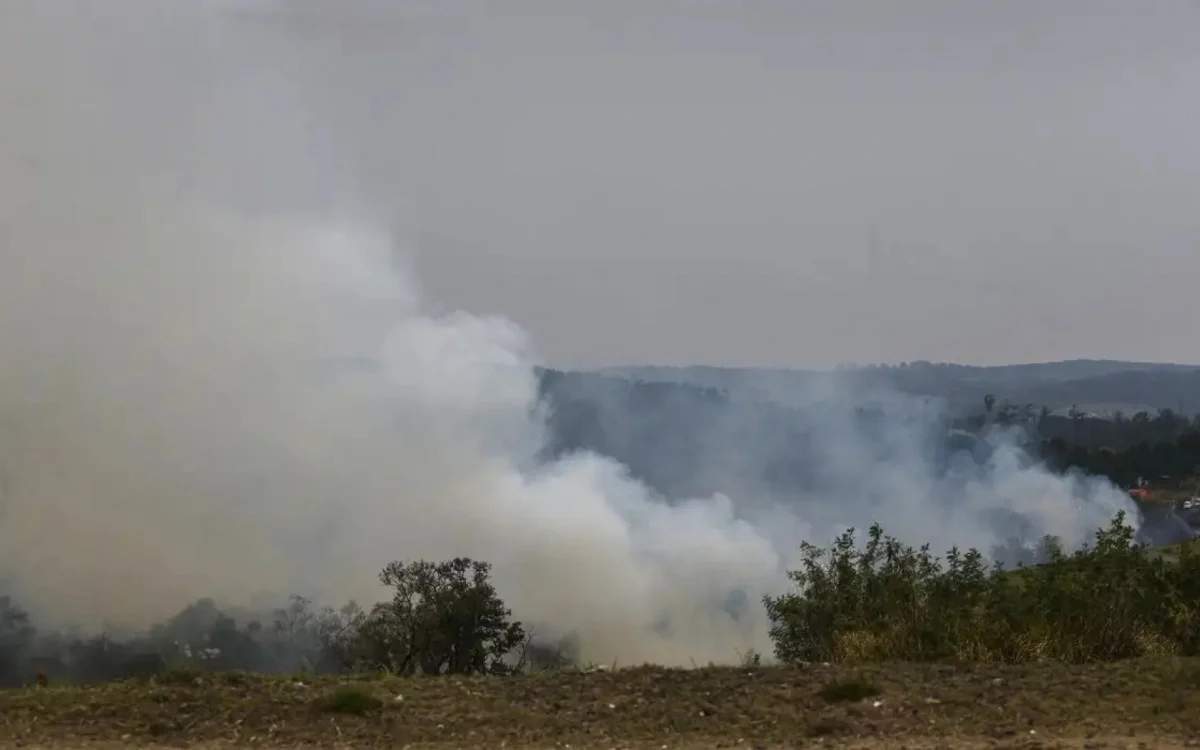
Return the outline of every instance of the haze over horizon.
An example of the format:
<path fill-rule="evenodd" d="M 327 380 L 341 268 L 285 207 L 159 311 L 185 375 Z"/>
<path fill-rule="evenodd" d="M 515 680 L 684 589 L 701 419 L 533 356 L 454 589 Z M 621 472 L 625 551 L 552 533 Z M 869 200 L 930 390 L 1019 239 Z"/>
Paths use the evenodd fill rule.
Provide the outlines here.
<path fill-rule="evenodd" d="M 878 366 L 893 367 L 918 363 L 959 367 L 988 368 L 1019 367 L 1033 367 L 1066 364 L 1078 362 L 1108 362 L 1125 365 L 1200 368 L 1200 364 L 1191 362 L 1123 360 L 1105 357 L 1079 357 L 1067 359 L 1007 362 L 1000 362 L 985 364 L 957 361 L 901 360 L 890 362 L 844 362 L 829 366 L 806 367 L 800 366 L 777 366 L 746 363 L 725 363 L 717 365 L 697 364 L 664 364 L 652 362 L 641 362 L 603 363 L 577 369 L 585 371 L 598 371 L 645 368 L 684 369 L 692 367 L 737 370 L 806 370 L 818 372 L 832 371 L 841 368 L 862 368 Z M 547 367 L 554 367 L 553 363 L 547 363 Z"/>
<path fill-rule="evenodd" d="M 1091 358 L 1200 362 L 1194 283 L 1200 269 L 1200 143 L 1192 135 L 1200 116 L 1199 4 L 1180 0 L 1143 4 L 1073 0 L 1045 4 L 820 2 L 509 2 L 501 12 L 483 2 L 322 2 L 38 3 L 16 0 L 0 10 L 0 97 L 9 136 L 0 147 L 0 225 L 9 265 L 39 242 L 38 221 L 69 237 L 124 209 L 77 203 L 99 192 L 115 203 L 142 195 L 219 201 L 262 216 L 340 216 L 391 229 L 396 249 L 414 266 L 430 307 L 502 314 L 528 330 L 543 361 L 568 368 L 630 363 L 830 367 L 842 362 L 952 361 L 987 364 Z"/>

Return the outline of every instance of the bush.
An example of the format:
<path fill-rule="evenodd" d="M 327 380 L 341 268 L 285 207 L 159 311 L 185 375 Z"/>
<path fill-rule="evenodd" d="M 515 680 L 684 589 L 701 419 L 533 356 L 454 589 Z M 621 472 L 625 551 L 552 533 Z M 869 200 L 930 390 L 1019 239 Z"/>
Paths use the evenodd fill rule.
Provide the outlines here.
<path fill-rule="evenodd" d="M 1067 556 L 1053 538 L 1044 539 L 1041 552 L 1044 564 L 1010 571 L 986 566 L 980 552 L 950 550 L 943 560 L 930 554 L 928 546 L 915 550 L 886 535 L 874 525 L 862 550 L 856 546 L 852 529 L 839 537 L 828 551 L 804 545 L 801 569 L 790 573 L 796 591 L 765 599 L 776 655 L 783 661 L 876 661 L 885 659 L 1020 662 L 1044 659 L 1083 662 L 1152 654 L 1197 653 L 1200 638 L 1200 555 L 1183 548 L 1177 563 L 1169 563 L 1133 543 L 1133 532 L 1120 513 L 1107 529 L 1097 531 L 1095 544 Z"/>
<path fill-rule="evenodd" d="M 956 548 L 948 553 L 945 569 L 926 547 L 916 551 L 885 535 L 877 524 L 870 529 L 867 543 L 861 551 L 856 547 L 853 529 L 838 537 L 828 552 L 804 543 L 802 569 L 788 574 L 798 587 L 798 592 L 765 599 L 776 654 L 782 661 L 870 661 L 902 654 L 909 658 L 939 658 L 952 655 L 959 633 L 978 627 L 978 605 L 987 590 L 987 572 L 981 555 L 974 550 L 962 555 Z"/>
<path fill-rule="evenodd" d="M 505 660 L 526 638 L 520 622 L 509 622 L 510 613 L 489 581 L 490 565 L 465 558 L 457 558 L 446 562 L 391 563 L 381 572 L 380 581 L 395 590 L 392 601 L 377 605 L 359 629 L 358 649 L 367 665 L 405 675 L 417 673 L 434 674 L 505 673 L 513 669 Z"/>

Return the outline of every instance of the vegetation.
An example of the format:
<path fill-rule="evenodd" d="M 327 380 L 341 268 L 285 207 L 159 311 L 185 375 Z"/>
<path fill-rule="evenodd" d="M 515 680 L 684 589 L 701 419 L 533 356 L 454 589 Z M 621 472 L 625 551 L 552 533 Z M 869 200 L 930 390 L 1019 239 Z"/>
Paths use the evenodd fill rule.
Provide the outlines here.
<path fill-rule="evenodd" d="M 457 558 L 443 563 L 417 562 L 408 564 L 392 563 L 382 571 L 380 581 L 395 590 L 392 601 L 378 604 L 359 629 L 361 657 L 371 666 L 385 668 L 398 674 L 438 674 L 505 673 L 512 667 L 504 661 L 526 638 L 520 622 L 509 622 L 510 613 L 489 581 L 490 565 L 465 558 Z"/>
<path fill-rule="evenodd" d="M 939 559 L 925 546 L 914 550 L 873 526 L 861 546 L 851 528 L 826 549 L 803 544 L 801 567 L 790 574 L 795 590 L 764 599 L 776 656 L 784 663 L 906 661 L 1011 664 L 1048 660 L 1083 663 L 1149 656 L 1200 655 L 1200 544 L 1151 551 L 1137 543 L 1122 514 L 1097 533 L 1093 544 L 1068 555 L 1054 538 L 1045 538 L 1037 552 L 1041 564 L 1009 570 L 988 563 L 979 551 L 952 549 Z M 209 600 L 198 601 L 144 636 L 119 641 L 106 636 L 69 640 L 58 634 L 37 635 L 26 613 L 8 597 L 0 597 L 0 684 L 95 682 L 141 676 L 165 687 L 199 685 L 213 672 L 223 672 L 225 684 L 235 688 L 253 678 L 245 672 L 296 674 L 372 672 L 396 675 L 498 675 L 561 668 L 577 663 L 580 645 L 569 637 L 556 646 L 534 644 L 491 585 L 489 564 L 460 557 L 444 562 L 391 562 L 379 575 L 393 597 L 365 611 L 352 603 L 339 610 L 315 608 L 299 596 L 275 611 L 269 628 L 252 619 L 243 627 Z M 866 682 L 827 685 L 829 700 L 859 700 L 875 689 Z M 757 652 L 738 655 L 743 668 L 753 670 L 761 665 Z M 355 701 L 335 694 L 330 700 L 348 706 Z"/>
<path fill-rule="evenodd" d="M 819 695 L 827 702 L 832 703 L 861 701 L 878 695 L 882 692 L 875 684 L 860 677 L 854 677 L 847 679 L 831 682 L 820 690 Z"/>
<path fill-rule="evenodd" d="M 390 563 L 380 574 L 381 581 L 394 590 L 393 598 L 366 611 L 352 602 L 338 610 L 314 608 L 310 600 L 294 595 L 286 606 L 273 611 L 269 627 L 252 618 L 243 626 L 209 599 L 199 600 L 145 635 L 118 640 L 104 634 L 91 638 L 67 638 L 58 633 L 37 634 L 27 614 L 8 597 L 0 597 L 0 687 L 30 683 L 39 676 L 50 681 L 97 682 L 154 675 L 161 684 L 189 684 L 206 673 L 235 670 L 290 674 L 385 670 L 398 674 L 502 674 L 522 667 L 536 659 L 562 662 L 564 650 L 531 649 L 521 624 L 510 620 L 510 614 L 489 580 L 490 565 L 464 558 L 441 562 Z"/>
<path fill-rule="evenodd" d="M 590 672 L 567 670 L 519 678 L 428 678 L 387 675 L 292 677 L 249 675 L 235 686 L 211 673 L 187 684 L 164 686 L 151 679 L 0 691 L 0 747 L 89 748 L 143 747 L 366 748 L 584 748 L 605 749 L 809 747 L 808 737 L 824 737 L 859 748 L 1006 747 L 1134 747 L 1181 748 L 1200 735 L 1199 659 L 1152 657 L 1094 664 L 956 665 L 917 663 L 793 667 L 672 669 L 646 667 Z M 348 688 L 383 701 L 363 714 L 322 711 L 327 697 Z M 859 681 L 878 687 L 880 695 L 829 703 L 821 694 L 825 686 Z"/>
<path fill-rule="evenodd" d="M 853 530 L 844 533 L 828 551 L 804 545 L 802 568 L 789 574 L 797 587 L 793 592 L 765 599 L 777 657 L 791 663 L 811 661 L 950 660 L 969 662 L 1018 663 L 1050 659 L 1078 663 L 1159 654 L 1196 654 L 1200 649 L 1200 557 L 1191 546 L 1182 548 L 1176 561 L 1152 554 L 1133 542 L 1133 532 L 1120 515 L 1096 535 L 1095 543 L 1068 556 L 1051 537 L 1043 542 L 1044 564 L 1010 571 L 988 566 L 979 552 L 950 550 L 943 561 L 930 553 L 928 546 L 915 551 L 873 526 L 861 550 L 855 543 Z"/>
<path fill-rule="evenodd" d="M 1119 410 L 1107 415 L 1093 415 L 1073 405 L 1064 415 L 1052 414 L 1045 406 L 1039 411 L 1032 402 L 1021 406 L 1005 401 L 996 408 L 996 397 L 989 393 L 984 399 L 984 413 L 956 421 L 956 428 L 979 432 L 990 425 L 1024 428 L 1031 443 L 1026 447 L 1051 469 L 1060 472 L 1076 469 L 1092 475 L 1105 476 L 1118 485 L 1130 487 L 1140 480 L 1183 479 L 1200 475 L 1200 413 L 1190 418 L 1166 407 L 1153 414 L 1144 410 L 1128 415 Z"/>
<path fill-rule="evenodd" d="M 1091 448 L 1107 447 L 1116 450 L 1122 450 L 1142 444 L 1174 443 L 1186 433 L 1200 431 L 1200 415 L 1189 417 L 1166 407 L 1155 412 L 1141 411 L 1129 413 L 1119 410 L 1099 415 L 1090 413 L 1074 405 L 1063 414 L 1043 415 L 1038 424 L 1039 432 L 1045 440 L 1059 439 L 1070 445 L 1079 445 Z"/>
<path fill-rule="evenodd" d="M 343 686 L 328 695 L 321 698 L 316 702 L 316 706 L 322 711 L 332 713 L 363 715 L 382 707 L 382 702 L 369 692 L 359 687 Z"/>
<path fill-rule="evenodd" d="M 1200 430 L 1191 429 L 1182 432 L 1172 439 L 1154 442 L 1144 441 L 1136 442 L 1123 449 L 1115 449 L 1107 446 L 1091 447 L 1084 443 L 1070 442 L 1060 437 L 1044 441 L 1041 446 L 1041 455 L 1053 469 L 1063 470 L 1073 467 L 1088 473 L 1105 476 L 1117 484 L 1128 487 L 1133 485 L 1138 479 L 1157 480 L 1165 476 L 1180 479 L 1200 474 Z"/>

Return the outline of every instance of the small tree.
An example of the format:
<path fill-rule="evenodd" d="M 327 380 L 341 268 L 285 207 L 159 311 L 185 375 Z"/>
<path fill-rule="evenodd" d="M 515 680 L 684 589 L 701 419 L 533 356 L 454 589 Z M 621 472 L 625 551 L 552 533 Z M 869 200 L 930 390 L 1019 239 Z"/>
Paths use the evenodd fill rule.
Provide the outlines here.
<path fill-rule="evenodd" d="M 328 607 L 314 609 L 311 599 L 292 594 L 286 607 L 275 610 L 271 637 L 275 655 L 276 668 L 312 670 L 319 673 L 342 672 L 358 666 L 361 660 L 359 644 L 361 628 L 367 616 L 353 600 L 339 609 Z"/>
<path fill-rule="evenodd" d="M 317 666 L 319 671 L 344 671 L 354 667 L 364 660 L 362 656 L 362 630 L 368 616 L 353 600 L 339 609 L 327 607 L 321 610 L 316 619 L 317 635 L 321 645 L 321 655 Z"/>
<path fill-rule="evenodd" d="M 438 563 L 419 561 L 410 563 L 394 562 L 383 569 L 379 580 L 396 591 L 391 601 L 376 605 L 360 632 L 361 644 L 370 662 L 402 674 L 412 674 L 418 671 L 427 674 L 504 673 L 510 669 L 503 660 L 524 641 L 524 630 L 519 622 L 509 622 L 511 611 L 506 608 L 489 580 L 490 565 L 464 557 Z"/>
<path fill-rule="evenodd" d="M 298 595 L 291 595 L 287 606 L 273 611 L 273 625 L 270 632 L 272 650 L 276 666 L 289 670 L 311 670 L 320 659 L 321 645 L 317 624 L 318 614 L 313 611 L 311 599 Z"/>

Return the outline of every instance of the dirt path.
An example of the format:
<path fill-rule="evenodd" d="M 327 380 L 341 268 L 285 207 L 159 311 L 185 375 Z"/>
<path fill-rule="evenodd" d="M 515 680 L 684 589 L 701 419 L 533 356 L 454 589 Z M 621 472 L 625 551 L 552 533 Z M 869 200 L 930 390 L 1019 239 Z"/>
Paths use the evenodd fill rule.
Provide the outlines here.
<path fill-rule="evenodd" d="M 894 664 L 855 669 L 844 667 L 673 670 L 644 668 L 607 673 L 561 673 L 514 678 L 324 678 L 315 682 L 242 675 L 169 676 L 154 682 L 132 682 L 83 688 L 61 686 L 0 692 L 0 746 L 61 748 L 170 747 L 252 747 L 573 748 L 775 748 L 779 747 L 944 748 L 1200 748 L 1200 660 L 1148 659 L 1092 666 L 965 667 Z M 353 692 L 355 714 L 330 711 L 329 698 L 340 690 Z M 849 684 L 858 690 L 825 691 L 828 686 Z"/>

